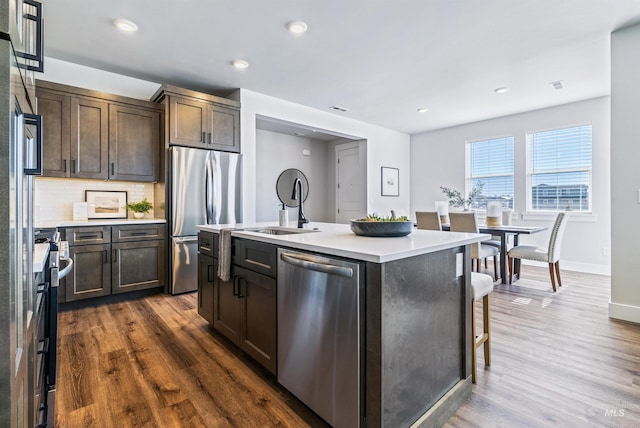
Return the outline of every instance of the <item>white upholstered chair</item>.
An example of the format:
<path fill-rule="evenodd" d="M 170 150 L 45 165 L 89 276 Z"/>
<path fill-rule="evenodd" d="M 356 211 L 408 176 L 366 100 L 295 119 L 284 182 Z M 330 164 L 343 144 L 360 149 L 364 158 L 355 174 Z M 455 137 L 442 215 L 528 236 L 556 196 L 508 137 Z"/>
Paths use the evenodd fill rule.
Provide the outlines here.
<path fill-rule="evenodd" d="M 460 213 L 450 212 L 449 216 L 450 220 L 450 230 L 456 232 L 479 233 L 475 212 L 468 212 Z M 472 269 L 473 271 L 473 260 L 477 260 L 477 271 L 480 272 L 480 260 L 485 259 L 488 257 L 493 257 L 494 261 L 494 276 L 497 281 L 498 277 L 498 261 L 497 263 L 499 251 L 498 248 L 480 243 L 471 244 Z"/>
<path fill-rule="evenodd" d="M 442 230 L 442 226 L 440 221 L 440 217 L 437 211 L 432 212 L 416 212 L 417 229 L 434 230 Z"/>
<path fill-rule="evenodd" d="M 559 263 L 562 239 L 568 220 L 568 213 L 564 212 L 560 212 L 557 216 L 549 237 L 549 242 L 547 248 L 541 248 L 533 246 L 521 245 L 512 248 L 508 253 L 508 261 L 510 276 L 510 284 L 512 281 L 514 259 L 524 259 L 548 263 L 552 287 L 554 292 L 556 291 L 556 279 L 557 277 L 558 286 L 562 286 L 561 281 Z"/>
<path fill-rule="evenodd" d="M 471 278 L 472 300 L 472 309 L 471 313 L 472 321 L 472 326 L 471 330 L 473 343 L 472 350 L 472 383 L 476 383 L 477 371 L 477 350 L 482 344 L 484 347 L 484 358 L 485 366 L 490 366 L 491 359 L 490 344 L 490 294 L 493 290 L 493 280 L 490 275 L 475 272 L 471 272 Z M 476 337 L 476 324 L 475 301 L 483 301 L 483 331 L 482 335 Z"/>

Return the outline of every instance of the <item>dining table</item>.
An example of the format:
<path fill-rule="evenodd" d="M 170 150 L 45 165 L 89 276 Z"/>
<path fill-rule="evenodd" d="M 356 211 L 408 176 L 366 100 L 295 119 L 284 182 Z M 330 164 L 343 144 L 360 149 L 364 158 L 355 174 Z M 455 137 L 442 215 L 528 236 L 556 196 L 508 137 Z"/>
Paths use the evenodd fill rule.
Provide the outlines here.
<path fill-rule="evenodd" d="M 513 236 L 514 241 L 513 246 L 519 245 L 519 236 L 522 234 L 533 234 L 548 230 L 547 226 L 527 226 L 505 225 L 494 226 L 478 225 L 479 233 L 485 233 L 500 237 L 500 266 L 501 282 L 504 284 L 509 284 L 509 278 L 507 262 L 508 258 L 508 252 L 507 245 L 509 236 Z M 513 267 L 513 272 L 512 276 L 514 282 L 518 279 L 520 268 L 520 261 L 516 260 Z M 441 226 L 443 231 L 450 231 L 449 224 L 445 224 Z"/>

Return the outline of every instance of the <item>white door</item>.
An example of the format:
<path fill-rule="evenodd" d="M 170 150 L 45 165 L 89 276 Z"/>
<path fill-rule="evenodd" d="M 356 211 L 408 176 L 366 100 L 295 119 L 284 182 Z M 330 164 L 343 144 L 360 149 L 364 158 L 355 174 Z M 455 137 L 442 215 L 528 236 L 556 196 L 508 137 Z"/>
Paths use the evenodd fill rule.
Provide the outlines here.
<path fill-rule="evenodd" d="M 336 146 L 336 223 L 348 223 L 350 219 L 362 218 L 366 214 L 366 198 L 364 182 L 364 165 L 361 164 L 360 157 L 359 142 Z"/>

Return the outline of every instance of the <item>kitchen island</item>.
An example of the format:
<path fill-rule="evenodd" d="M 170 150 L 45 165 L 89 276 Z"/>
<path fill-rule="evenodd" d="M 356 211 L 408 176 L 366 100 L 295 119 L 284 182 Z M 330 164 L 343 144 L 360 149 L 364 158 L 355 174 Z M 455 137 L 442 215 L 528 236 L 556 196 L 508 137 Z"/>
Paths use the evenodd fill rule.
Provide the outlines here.
<path fill-rule="evenodd" d="M 360 237 L 353 234 L 347 225 L 323 223 L 309 223 L 304 233 L 289 233 L 271 224 L 207 225 L 198 227 L 201 233 L 216 237 L 228 234 L 222 230 L 234 229 L 230 232 L 234 245 L 233 262 L 252 257 L 252 250 L 243 250 L 254 244 L 281 252 L 291 250 L 353 262 L 360 266 L 360 292 L 357 297 L 358 361 L 355 370 L 358 381 L 357 418 L 359 426 L 379 427 L 441 426 L 468 397 L 471 391 L 471 339 L 470 244 L 490 238 L 486 235 L 418 230 L 405 237 L 393 238 Z M 282 308 L 278 308 L 278 324 L 273 318 L 274 339 L 283 333 L 281 320 Z M 248 298 L 250 288 L 242 288 L 232 281 L 234 293 Z M 265 266 L 274 265 L 270 256 L 252 264 Z M 282 351 L 279 343 L 278 368 L 282 368 Z M 278 272 L 278 293 L 281 293 L 282 272 Z M 331 422 L 321 411 L 310 405 L 312 409 Z M 259 357 L 270 353 L 261 351 Z M 335 426 L 345 425 L 334 421 Z M 264 307 L 260 312 L 264 318 Z"/>

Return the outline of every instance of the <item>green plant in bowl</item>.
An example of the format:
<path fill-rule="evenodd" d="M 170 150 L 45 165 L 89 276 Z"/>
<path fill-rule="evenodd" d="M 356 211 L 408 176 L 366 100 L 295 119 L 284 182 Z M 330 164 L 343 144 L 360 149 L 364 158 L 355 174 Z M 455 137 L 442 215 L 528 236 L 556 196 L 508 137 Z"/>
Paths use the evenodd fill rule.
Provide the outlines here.
<path fill-rule="evenodd" d="M 125 207 L 133 211 L 136 218 L 141 218 L 153 208 L 153 206 L 145 197 L 142 201 L 127 203 Z"/>

